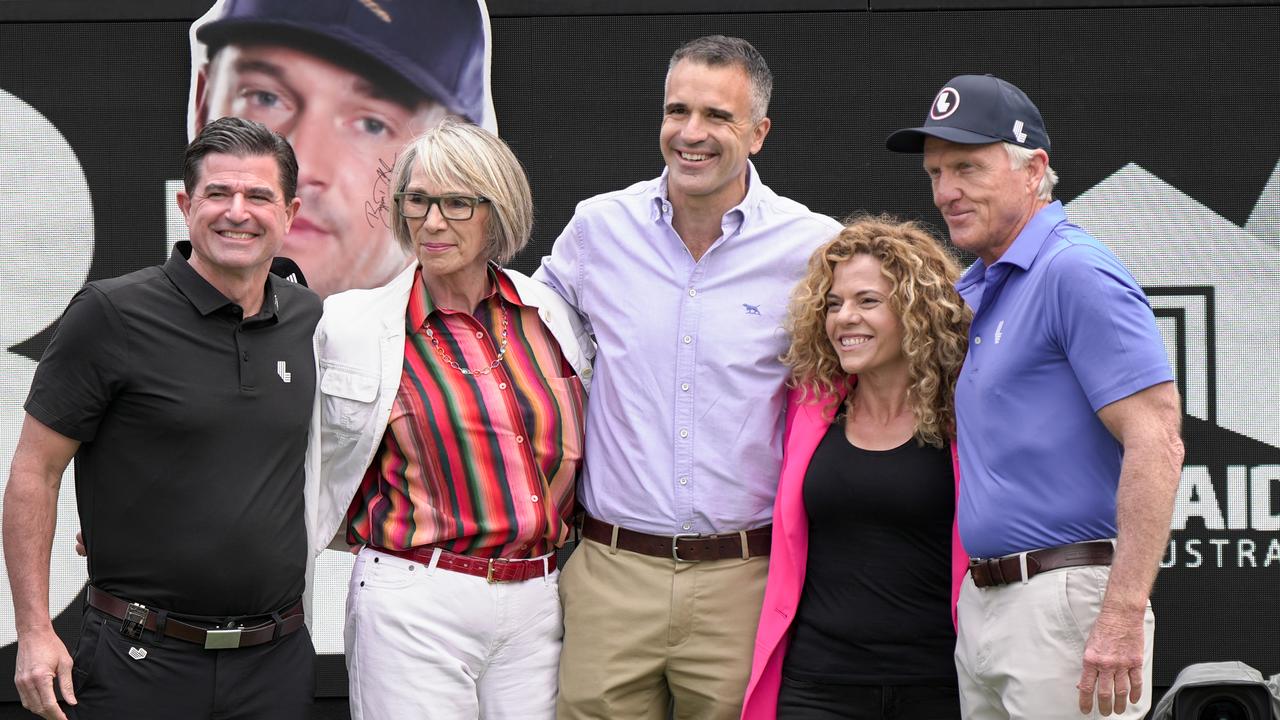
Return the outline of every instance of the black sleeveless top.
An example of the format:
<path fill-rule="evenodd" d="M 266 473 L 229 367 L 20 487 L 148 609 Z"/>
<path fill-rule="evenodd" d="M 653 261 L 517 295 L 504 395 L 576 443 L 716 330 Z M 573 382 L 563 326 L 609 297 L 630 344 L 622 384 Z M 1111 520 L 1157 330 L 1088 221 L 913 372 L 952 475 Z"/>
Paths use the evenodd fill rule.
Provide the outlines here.
<path fill-rule="evenodd" d="M 873 451 L 853 447 L 845 436 L 843 422 L 832 424 L 812 457 L 804 480 L 803 497 L 810 525 L 806 578 L 783 671 L 798 680 L 846 684 L 956 684 L 953 656 L 955 633 L 951 618 L 951 550 L 954 507 L 954 483 L 950 449 L 922 446 L 913 438 L 893 450 Z"/>

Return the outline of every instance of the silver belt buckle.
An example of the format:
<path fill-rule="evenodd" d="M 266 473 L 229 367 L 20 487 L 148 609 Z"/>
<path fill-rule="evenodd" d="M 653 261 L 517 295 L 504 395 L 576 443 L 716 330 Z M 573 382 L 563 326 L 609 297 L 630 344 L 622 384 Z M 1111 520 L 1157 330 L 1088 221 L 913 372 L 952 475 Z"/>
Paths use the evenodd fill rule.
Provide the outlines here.
<path fill-rule="evenodd" d="M 232 628 L 207 630 L 204 648 L 213 650 L 230 649 L 239 649 L 242 630 L 242 628 Z"/>
<path fill-rule="evenodd" d="M 683 538 L 697 538 L 701 537 L 701 533 L 681 533 L 673 536 L 672 541 L 672 557 L 677 562 L 696 562 L 693 560 L 686 561 L 679 557 L 678 548 L 678 541 Z"/>

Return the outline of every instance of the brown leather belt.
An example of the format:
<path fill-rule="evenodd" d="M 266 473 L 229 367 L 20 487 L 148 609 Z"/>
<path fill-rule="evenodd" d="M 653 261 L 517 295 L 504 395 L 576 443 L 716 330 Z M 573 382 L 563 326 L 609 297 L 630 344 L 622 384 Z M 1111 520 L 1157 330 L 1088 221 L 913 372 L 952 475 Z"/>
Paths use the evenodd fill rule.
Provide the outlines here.
<path fill-rule="evenodd" d="M 436 565 L 437 568 L 485 578 L 490 583 L 518 582 L 545 576 L 557 568 L 555 553 L 545 558 L 522 559 L 483 558 L 457 554 L 442 550 Z M 395 550 L 383 548 L 371 548 L 380 552 L 429 565 L 436 548 L 430 547 L 418 547 L 405 550 Z"/>
<path fill-rule="evenodd" d="M 1114 549 L 1111 541 L 1090 541 L 1026 552 L 1026 577 L 1022 576 L 1020 553 L 991 559 L 974 559 L 970 561 L 969 570 L 975 585 L 980 588 L 1010 584 L 1024 580 L 1046 571 L 1070 567 L 1094 565 L 1111 565 Z"/>
<path fill-rule="evenodd" d="M 165 636 L 200 645 L 208 649 L 231 649 L 255 646 L 267 643 L 296 631 L 304 625 L 303 602 L 300 601 L 278 614 L 280 621 L 273 620 L 251 627 L 245 627 L 234 621 L 228 622 L 226 627 L 205 628 L 179 620 L 172 616 L 166 618 L 163 629 Z M 138 603 L 130 603 L 90 585 L 87 591 L 87 602 L 89 606 L 122 621 L 121 633 L 134 639 L 140 639 L 143 629 L 157 632 L 159 612 Z"/>
<path fill-rule="evenodd" d="M 671 558 L 679 562 L 688 562 L 736 558 L 741 559 L 769 554 L 771 545 L 771 525 L 742 532 L 713 535 L 683 534 L 672 536 L 656 536 L 630 530 L 586 516 L 583 521 L 582 532 L 583 537 L 608 546 L 654 557 Z M 617 534 L 615 544 L 614 537 L 615 529 Z"/>

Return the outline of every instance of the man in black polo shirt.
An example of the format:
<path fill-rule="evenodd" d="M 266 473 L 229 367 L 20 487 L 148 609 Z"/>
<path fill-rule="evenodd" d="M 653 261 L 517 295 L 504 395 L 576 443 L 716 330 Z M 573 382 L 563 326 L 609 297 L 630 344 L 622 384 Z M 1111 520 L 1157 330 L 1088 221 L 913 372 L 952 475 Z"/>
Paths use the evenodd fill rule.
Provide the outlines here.
<path fill-rule="evenodd" d="M 54 696 L 55 679 L 74 718 L 303 718 L 312 697 L 314 655 L 300 609 L 307 552 L 303 510 L 303 466 L 315 379 L 311 340 L 322 306 L 313 292 L 269 274 L 270 263 L 301 204 L 296 197 L 297 163 L 287 142 L 258 123 L 228 117 L 208 124 L 186 150 L 183 191 L 176 196 L 192 237 L 164 265 L 90 284 L 72 299 L 34 377 L 3 506 L 4 553 L 14 597 L 19 642 L 15 680 L 24 706 L 46 718 L 64 718 Z M 51 626 L 47 603 L 50 553 L 60 479 L 73 455 L 78 509 L 88 554 L 89 598 L 74 663 Z"/>

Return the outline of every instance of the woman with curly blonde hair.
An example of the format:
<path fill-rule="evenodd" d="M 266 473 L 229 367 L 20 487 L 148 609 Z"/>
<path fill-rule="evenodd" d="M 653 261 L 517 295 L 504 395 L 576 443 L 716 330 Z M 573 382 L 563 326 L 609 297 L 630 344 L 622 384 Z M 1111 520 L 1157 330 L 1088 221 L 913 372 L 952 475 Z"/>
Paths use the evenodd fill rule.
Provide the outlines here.
<path fill-rule="evenodd" d="M 959 703 L 954 664 L 954 603 L 967 561 L 955 532 L 954 514 L 958 472 L 954 448 L 954 388 L 966 351 L 970 313 L 954 288 L 960 267 L 934 237 L 917 224 L 882 216 L 857 218 L 811 256 L 807 274 L 793 294 L 788 321 L 792 344 L 783 358 L 792 374 L 785 433 L 783 466 L 775 504 L 771 563 L 743 718 L 880 718 L 890 707 L 898 718 L 959 718 Z"/>

